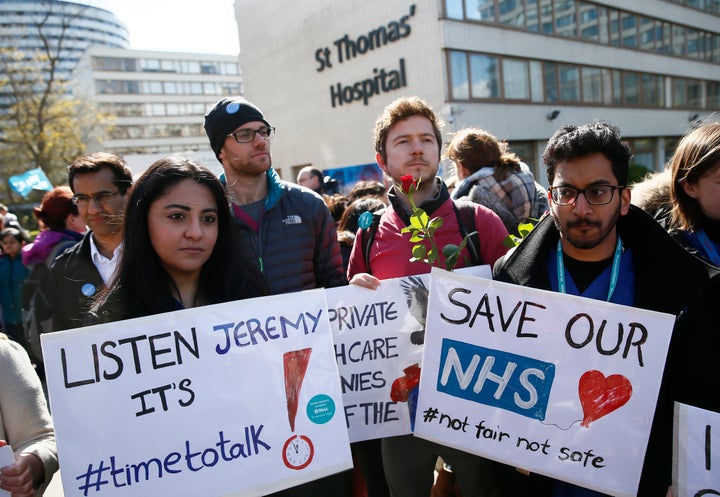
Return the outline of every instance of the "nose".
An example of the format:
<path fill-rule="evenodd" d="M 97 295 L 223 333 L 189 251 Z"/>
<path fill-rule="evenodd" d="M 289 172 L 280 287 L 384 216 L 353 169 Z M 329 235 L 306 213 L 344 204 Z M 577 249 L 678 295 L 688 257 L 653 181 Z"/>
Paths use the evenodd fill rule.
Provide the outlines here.
<path fill-rule="evenodd" d="M 419 139 L 413 139 L 411 142 L 411 153 L 414 155 L 422 155 L 424 151 L 423 150 L 423 144 L 421 140 Z"/>
<path fill-rule="evenodd" d="M 185 234 L 186 238 L 193 240 L 197 240 L 201 238 L 203 234 L 201 225 L 199 219 L 192 219 L 188 225 L 186 229 Z"/>
<path fill-rule="evenodd" d="M 591 210 L 591 204 L 588 202 L 584 192 L 583 193 L 579 193 L 573 205 L 573 211 L 576 213 L 586 213 Z"/>

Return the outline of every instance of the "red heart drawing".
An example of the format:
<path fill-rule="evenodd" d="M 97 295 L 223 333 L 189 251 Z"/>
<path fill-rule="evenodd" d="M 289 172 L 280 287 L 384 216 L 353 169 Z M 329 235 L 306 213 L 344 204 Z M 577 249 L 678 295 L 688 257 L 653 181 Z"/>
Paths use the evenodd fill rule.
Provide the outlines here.
<path fill-rule="evenodd" d="M 632 385 L 626 377 L 618 374 L 611 375 L 606 378 L 602 372 L 595 370 L 591 370 L 584 373 L 580 378 L 578 388 L 579 396 L 583 410 L 584 418 L 580 425 L 588 428 L 590 423 L 623 406 L 630 398 L 632 394 Z"/>

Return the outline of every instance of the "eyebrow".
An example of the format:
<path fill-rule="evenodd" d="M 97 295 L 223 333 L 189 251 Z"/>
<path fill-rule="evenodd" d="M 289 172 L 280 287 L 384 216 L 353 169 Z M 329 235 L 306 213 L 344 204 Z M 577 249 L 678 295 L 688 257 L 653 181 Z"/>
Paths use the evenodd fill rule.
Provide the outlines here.
<path fill-rule="evenodd" d="M 188 212 L 192 210 L 193 209 L 189 206 L 181 204 L 168 204 L 163 207 L 163 209 L 179 209 L 184 211 L 188 211 Z M 215 207 L 210 207 L 202 210 L 201 212 L 218 212 L 218 209 Z"/>

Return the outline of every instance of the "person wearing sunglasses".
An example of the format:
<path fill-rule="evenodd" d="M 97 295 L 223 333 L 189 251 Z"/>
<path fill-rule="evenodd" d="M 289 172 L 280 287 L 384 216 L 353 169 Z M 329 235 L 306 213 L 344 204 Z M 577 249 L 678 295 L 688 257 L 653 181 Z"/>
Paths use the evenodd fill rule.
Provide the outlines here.
<path fill-rule="evenodd" d="M 621 304 L 675 315 L 679 314 L 708 281 L 714 269 L 688 253 L 651 217 L 630 203 L 631 192 L 627 184 L 631 151 L 621 137 L 619 129 L 605 122 L 597 121 L 578 126 L 568 125 L 556 131 L 547 144 L 543 157 L 550 186 L 548 190 L 550 212 L 517 247 L 494 265 L 494 276 L 496 280 Z M 665 495 L 672 480 L 672 402 L 661 387 L 637 496 Z M 582 496 L 600 495 L 593 491 L 535 475 L 529 476 L 538 480 L 538 487 L 550 487 L 545 495 Z"/>
<path fill-rule="evenodd" d="M 119 260 L 124 232 L 123 216 L 129 191 L 133 181 L 132 172 L 123 159 L 110 153 L 99 152 L 80 157 L 68 166 L 68 183 L 73 193 L 72 200 L 84 222 L 90 229 L 79 243 L 56 259 L 49 273 L 48 292 L 53 311 L 52 316 L 52 332 L 79 327 L 84 324 L 92 300 L 111 278 Z"/>

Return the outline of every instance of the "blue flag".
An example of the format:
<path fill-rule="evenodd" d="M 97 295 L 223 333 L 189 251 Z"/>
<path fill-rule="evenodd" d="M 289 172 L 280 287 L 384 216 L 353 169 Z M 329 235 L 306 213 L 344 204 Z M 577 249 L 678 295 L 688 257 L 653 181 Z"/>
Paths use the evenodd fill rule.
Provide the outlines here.
<path fill-rule="evenodd" d="M 49 191 L 53 189 L 53 187 L 43 170 L 39 168 L 35 168 L 27 171 L 23 174 L 12 176 L 8 179 L 11 189 L 25 198 L 32 190 Z"/>

